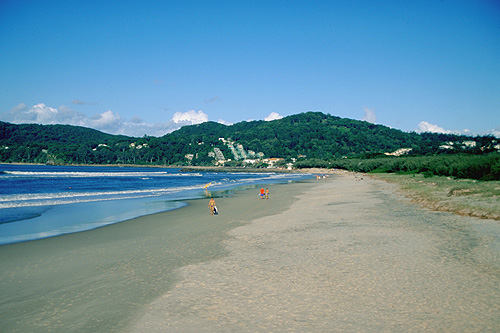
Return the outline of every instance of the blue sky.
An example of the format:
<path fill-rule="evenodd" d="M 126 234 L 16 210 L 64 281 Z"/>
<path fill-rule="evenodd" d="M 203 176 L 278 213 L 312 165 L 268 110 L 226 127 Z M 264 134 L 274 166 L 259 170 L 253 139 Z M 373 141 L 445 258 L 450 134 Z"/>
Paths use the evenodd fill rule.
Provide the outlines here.
<path fill-rule="evenodd" d="M 160 136 L 184 125 L 210 120 L 224 123 L 277 118 L 308 111 L 319 111 L 341 117 L 364 120 L 407 131 L 434 131 L 500 135 L 500 2 L 491 0 L 355 1 L 104 1 L 0 0 L 0 120 L 16 123 L 63 123 L 91 127 L 114 134 Z"/>

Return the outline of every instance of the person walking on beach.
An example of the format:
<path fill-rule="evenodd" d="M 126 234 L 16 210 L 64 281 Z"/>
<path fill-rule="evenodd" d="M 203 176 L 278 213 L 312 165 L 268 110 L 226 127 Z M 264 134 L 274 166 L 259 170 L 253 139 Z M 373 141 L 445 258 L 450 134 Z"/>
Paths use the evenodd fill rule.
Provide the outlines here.
<path fill-rule="evenodd" d="M 261 199 L 264 199 L 265 191 L 263 187 L 260 189 L 260 195 Z"/>
<path fill-rule="evenodd" d="M 269 190 L 270 189 L 266 188 L 265 193 L 265 198 L 268 199 L 269 199 Z"/>
<path fill-rule="evenodd" d="M 212 197 L 209 202 L 208 207 L 211 213 L 211 215 L 217 215 L 217 209 L 215 201 Z"/>

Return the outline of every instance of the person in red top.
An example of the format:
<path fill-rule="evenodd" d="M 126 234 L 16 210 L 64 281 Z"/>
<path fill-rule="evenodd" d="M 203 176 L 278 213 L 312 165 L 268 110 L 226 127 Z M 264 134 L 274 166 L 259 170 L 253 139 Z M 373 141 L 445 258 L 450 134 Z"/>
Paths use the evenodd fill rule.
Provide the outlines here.
<path fill-rule="evenodd" d="M 264 199 L 265 192 L 264 188 L 261 188 L 260 191 L 260 195 L 261 199 Z"/>

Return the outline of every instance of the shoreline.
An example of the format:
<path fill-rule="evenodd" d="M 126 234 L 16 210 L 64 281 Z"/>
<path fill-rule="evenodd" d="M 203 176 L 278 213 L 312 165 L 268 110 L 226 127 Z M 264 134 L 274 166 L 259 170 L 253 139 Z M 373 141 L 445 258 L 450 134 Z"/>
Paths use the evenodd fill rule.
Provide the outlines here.
<path fill-rule="evenodd" d="M 156 168 L 177 169 L 188 172 L 195 171 L 218 172 L 255 172 L 264 173 L 268 172 L 275 173 L 316 173 L 331 174 L 336 171 L 332 169 L 312 168 L 306 168 L 287 170 L 288 169 L 270 168 L 234 167 L 197 166 L 175 165 L 148 165 L 126 164 L 73 164 L 53 165 L 47 164 L 25 163 L 18 162 L 12 163 L 0 162 L 0 165 L 31 165 L 65 167 L 77 166 L 82 167 L 125 167 L 138 168 L 142 167 L 147 168 Z"/>
<path fill-rule="evenodd" d="M 122 164 L 76 164 L 54 165 L 27 163 L 10 163 L 0 162 L 0 165 L 32 165 L 65 166 L 104 167 L 158 168 L 177 169 L 181 172 L 239 172 L 262 173 L 288 173 L 332 175 L 353 174 L 360 178 L 365 177 L 381 180 L 399 185 L 401 194 L 423 207 L 436 211 L 450 212 L 458 215 L 475 217 L 483 219 L 491 219 L 500 221 L 500 203 L 497 204 L 490 202 L 500 195 L 500 181 L 484 181 L 483 184 L 490 184 L 488 196 L 478 187 L 471 189 L 458 188 L 458 191 L 453 192 L 454 188 L 466 183 L 476 183 L 481 181 L 466 179 L 455 180 L 448 177 L 441 177 L 437 176 L 427 179 L 421 174 L 403 175 L 388 173 L 359 173 L 340 169 L 306 168 L 289 170 L 274 168 L 219 167 L 211 166 L 190 166 L 182 165 L 174 166 Z M 466 195 L 471 192 L 475 195 L 474 202 L 470 204 L 453 202 L 449 197 L 457 195 Z M 437 185 L 432 179 L 439 179 L 444 180 L 444 186 L 450 192 L 438 194 L 438 190 L 431 194 L 428 187 Z M 420 178 L 416 182 L 411 178 Z M 442 180 L 439 185 L 443 185 Z"/>
<path fill-rule="evenodd" d="M 164 169 L 164 175 L 171 172 L 189 179 L 189 182 L 180 181 L 176 183 L 176 178 L 163 178 L 172 180 L 175 185 L 165 184 L 166 194 L 155 193 L 156 182 L 153 177 L 154 184 L 142 183 L 143 178 L 133 177 L 129 179 L 137 179 L 137 189 L 142 189 L 142 194 L 136 198 L 134 194 L 121 195 L 117 191 L 112 199 L 105 197 L 99 190 L 91 191 L 101 195 L 96 201 L 90 196 L 85 197 L 79 191 L 61 191 L 69 199 L 67 203 L 61 199 L 51 206 L 49 201 L 41 203 L 48 205 L 46 210 L 44 206 L 32 208 L 20 205 L 12 208 L 5 203 L 2 207 L 2 214 L 0 224 L 0 245 L 15 243 L 43 238 L 51 238 L 62 234 L 66 234 L 98 228 L 110 224 L 119 223 L 133 218 L 178 208 L 181 201 L 204 196 L 203 184 L 211 183 L 210 190 L 217 191 L 221 189 L 229 190 L 233 187 L 249 183 L 269 182 L 281 183 L 291 179 L 303 179 L 312 177 L 302 174 L 283 174 L 271 173 L 251 175 L 247 173 L 233 174 L 225 173 L 199 173 L 195 174 L 179 172 L 179 169 Z M 54 172 L 62 171 L 66 172 L 81 171 L 92 174 L 98 177 L 91 179 L 100 182 L 100 174 L 108 176 L 107 170 L 121 175 L 122 169 L 113 168 L 106 170 L 90 167 L 70 169 L 71 166 L 53 170 L 49 167 L 32 167 L 25 168 L 8 165 L 2 169 L 7 171 L 12 170 L 34 170 Z M 64 181 L 64 184 L 73 185 L 73 189 L 79 188 L 73 183 L 73 178 L 69 178 L 68 182 Z M 123 167 L 124 172 L 132 172 L 141 170 Z M 142 168 L 142 172 L 148 173 L 156 169 Z M 46 195 L 47 198 L 61 198 L 55 194 Z M 117 189 L 121 190 L 122 186 L 119 181 L 115 181 Z M 19 187 L 22 192 L 26 186 L 22 184 Z M 151 185 L 151 190 L 147 193 L 148 185 Z M 190 176 L 204 176 L 191 178 Z M 215 182 L 219 178 L 224 180 Z M 202 181 L 206 177 L 206 182 Z"/>
<path fill-rule="evenodd" d="M 183 166 L 180 171 L 185 171 L 192 172 L 196 171 L 215 172 L 236 172 L 275 173 L 291 173 L 306 174 L 311 173 L 332 174 L 336 171 L 332 169 L 314 168 L 307 168 L 295 169 L 287 170 L 289 169 L 271 168 L 264 168 L 242 167 L 223 167 L 201 166 Z"/>
<path fill-rule="evenodd" d="M 183 166 L 174 166 L 152 165 L 148 165 L 126 164 L 55 164 L 33 163 L 28 163 L 16 162 L 14 163 L 0 162 L 0 165 L 24 165 L 43 166 L 54 167 L 52 166 L 59 167 L 69 167 L 73 166 L 84 167 L 129 167 L 133 168 L 137 167 L 154 168 L 172 168 L 179 169 Z"/>
<path fill-rule="evenodd" d="M 208 198 L 188 200 L 188 205 L 183 208 L 144 216 L 91 230 L 48 238 L 0 246 L 0 260 L 2 267 L 0 274 L 0 312 L 2 316 L 1 328 L 11 332 L 39 331 L 48 328 L 52 331 L 61 332 L 73 331 L 94 332 L 123 331 L 138 310 L 169 290 L 180 279 L 176 270 L 185 266 L 213 260 L 228 255 L 222 243 L 229 237 L 227 231 L 248 223 L 254 219 L 287 209 L 295 201 L 295 196 L 314 184 L 311 179 L 297 182 L 267 185 L 271 190 L 271 200 L 259 200 L 257 187 L 253 185 L 240 189 L 208 192 L 214 197 L 219 211 L 219 216 L 211 216 L 208 210 Z"/>

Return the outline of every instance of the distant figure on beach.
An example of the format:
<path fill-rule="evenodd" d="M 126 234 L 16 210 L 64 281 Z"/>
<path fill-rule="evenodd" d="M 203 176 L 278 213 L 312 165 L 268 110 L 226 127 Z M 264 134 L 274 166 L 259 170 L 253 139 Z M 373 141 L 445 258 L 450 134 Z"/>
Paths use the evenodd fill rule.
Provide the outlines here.
<path fill-rule="evenodd" d="M 218 214 L 216 204 L 214 199 L 212 197 L 209 202 L 208 207 L 210 209 L 211 215 L 216 215 Z"/>
<path fill-rule="evenodd" d="M 264 200 L 265 191 L 263 187 L 260 189 L 260 194 L 259 194 L 262 200 L 263 198 Z"/>
<path fill-rule="evenodd" d="M 266 188 L 265 193 L 265 198 L 268 199 L 269 199 L 269 190 L 270 189 Z"/>

